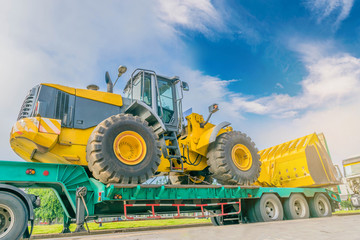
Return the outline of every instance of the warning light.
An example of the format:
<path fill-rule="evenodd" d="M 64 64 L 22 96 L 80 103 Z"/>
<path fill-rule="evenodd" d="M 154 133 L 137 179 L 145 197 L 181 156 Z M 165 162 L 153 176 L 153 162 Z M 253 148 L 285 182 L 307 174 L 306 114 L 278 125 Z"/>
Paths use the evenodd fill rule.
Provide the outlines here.
<path fill-rule="evenodd" d="M 26 174 L 30 175 L 34 175 L 35 174 L 35 170 L 33 169 L 27 169 L 26 172 Z"/>
<path fill-rule="evenodd" d="M 44 176 L 48 176 L 49 175 L 49 171 L 47 170 L 46 169 L 43 173 Z"/>
<path fill-rule="evenodd" d="M 122 196 L 118 194 L 115 194 L 114 197 L 114 199 L 122 199 Z"/>
<path fill-rule="evenodd" d="M 98 201 L 99 203 L 102 199 L 102 192 L 99 192 L 98 195 Z"/>

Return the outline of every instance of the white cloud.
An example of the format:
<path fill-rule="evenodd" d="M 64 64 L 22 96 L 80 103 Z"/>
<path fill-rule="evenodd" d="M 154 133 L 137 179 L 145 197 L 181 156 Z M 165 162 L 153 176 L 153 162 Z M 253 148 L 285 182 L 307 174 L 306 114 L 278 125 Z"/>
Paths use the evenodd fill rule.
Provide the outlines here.
<path fill-rule="evenodd" d="M 352 0 L 311 0 L 306 2 L 308 7 L 316 17 L 317 18 L 317 22 L 320 23 L 329 18 L 334 19 L 332 22 L 333 22 L 335 28 L 338 28 L 342 21 L 347 18 L 350 13 L 354 1 Z"/>
<path fill-rule="evenodd" d="M 322 54 L 319 52 L 322 46 L 317 46 L 318 52 L 306 51 L 306 45 L 298 45 L 303 57 L 304 63 L 308 71 L 308 76 L 299 83 L 301 89 L 298 95 L 292 96 L 285 94 L 277 94 L 255 99 L 251 97 L 242 96 L 238 94 L 234 94 L 231 99 L 231 104 L 236 105 L 239 111 L 260 114 L 266 114 L 278 117 L 292 117 L 297 116 L 299 112 L 311 109 L 320 109 L 340 104 L 358 97 L 358 93 L 360 90 L 360 59 L 352 56 L 346 53 L 340 54 L 333 56 L 327 56 L 326 49 L 322 49 Z"/>
<path fill-rule="evenodd" d="M 0 76 L 3 92 L 0 96 L 1 121 L 0 136 L 0 147 L 3 159 L 16 159 L 8 143 L 9 132 L 16 118 L 23 99 L 30 88 L 41 82 L 50 82 L 83 88 L 90 83 L 95 83 L 104 89 L 105 85 L 103 80 L 104 70 L 112 70 L 115 75 L 117 64 L 127 64 L 129 71 L 122 79 L 126 79 L 135 67 L 143 67 L 153 69 L 162 74 L 177 75 L 190 83 L 190 93 L 185 93 L 184 108 L 193 107 L 194 111 L 207 115 L 207 106 L 213 103 L 219 103 L 221 111 L 213 116 L 212 122 L 229 121 L 233 123 L 234 128 L 250 134 L 260 148 L 271 146 L 316 131 L 324 131 L 334 156 L 338 159 L 357 153 L 359 138 L 356 134 L 360 132 L 359 125 L 359 84 L 359 59 L 348 54 L 332 55 L 325 54 L 326 50 L 314 44 L 298 45 L 309 74 L 300 84 L 301 91 L 298 95 L 276 94 L 260 98 L 239 94 L 231 89 L 232 80 L 224 80 L 217 77 L 209 76 L 188 67 L 191 63 L 191 58 L 179 36 L 176 25 L 180 25 L 207 34 L 213 29 L 221 28 L 223 22 L 219 14 L 209 1 L 194 1 L 194 6 L 188 1 L 165 1 L 161 2 L 145 1 L 137 1 L 107 2 L 100 5 L 79 1 L 9 1 L 3 3 L 0 12 Z M 246 118 L 247 114 L 259 114 L 261 118 Z M 122 80 L 117 88 L 125 84 Z M 160 3 L 161 11 L 157 11 Z"/>
<path fill-rule="evenodd" d="M 220 103 L 220 112 L 214 115 L 212 122 L 230 121 L 235 129 L 240 130 L 250 135 L 255 141 L 260 149 L 278 144 L 315 132 L 324 132 L 327 139 L 334 163 L 341 165 L 341 161 L 349 156 L 358 154 L 358 143 L 360 139 L 360 94 L 360 59 L 347 53 L 331 54 L 327 45 L 309 44 L 297 44 L 297 49 L 309 74 L 299 83 L 299 94 L 292 96 L 285 94 L 273 94 L 265 97 L 257 98 L 234 92 L 230 85 L 233 80 L 225 81 L 215 77 L 204 75 L 200 72 L 189 69 L 180 69 L 184 80 L 190 80 L 190 93 L 185 95 L 184 105 L 188 107 L 194 106 L 194 111 L 207 115 L 207 106 L 214 102 Z M 248 117 L 250 113 L 262 116 L 260 117 Z"/>
<path fill-rule="evenodd" d="M 9 133 L 16 119 L 23 100 L 28 91 L 37 84 L 43 82 L 48 82 L 83 88 L 90 83 L 98 84 L 103 90 L 105 88 L 104 77 L 104 70 L 110 70 L 115 75 L 118 64 L 126 64 L 129 70 L 117 86 L 117 92 L 121 93 L 121 88 L 133 69 L 137 67 L 142 67 L 156 70 L 163 73 L 180 74 L 171 69 L 180 62 L 190 62 L 188 53 L 174 28 L 160 19 L 156 1 L 107 1 L 102 3 L 83 1 L 12 1 L 2 1 L 0 12 L 0 76 L 2 87 L 2 93 L 0 97 L 1 120 L 0 137 L 0 147 L 2 154 L 2 159 L 16 159 L 9 146 Z M 199 24 L 203 19 L 196 19 Z"/>
<path fill-rule="evenodd" d="M 201 33 L 207 38 L 212 40 L 221 38 L 232 39 L 243 39 L 250 45 L 258 45 L 262 40 L 261 31 L 265 26 L 259 21 L 249 12 L 244 8 L 238 9 L 230 7 L 226 1 L 216 1 L 216 5 L 212 3 L 215 1 L 207 0 L 158 0 L 159 12 L 159 17 L 164 23 L 164 24 L 173 29 L 180 35 L 184 35 L 183 29 L 190 30 Z"/>
<path fill-rule="evenodd" d="M 170 1 L 166 0 L 159 0 L 159 5 L 160 13 L 159 17 L 168 24 L 175 25 L 180 25 L 189 29 L 201 32 L 207 35 L 211 35 L 211 29 L 221 30 L 224 25 L 221 15 L 215 8 L 209 0 L 199 0 L 195 1 L 189 0 L 174 0 Z"/>
<path fill-rule="evenodd" d="M 192 64 L 191 56 L 180 37 L 180 32 L 176 29 L 176 25 L 182 25 L 186 27 L 209 35 L 210 30 L 219 29 L 222 23 L 221 17 L 209 1 L 149 1 L 145 0 L 133 1 L 107 1 L 102 3 L 83 1 L 48 1 L 44 0 L 24 1 L 10 1 L 3 1 L 0 10 L 0 77 L 2 85 L 2 93 L 0 97 L 1 120 L 0 137 L 0 149 L 2 153 L 2 159 L 19 159 L 11 150 L 9 144 L 9 133 L 16 119 L 23 100 L 28 91 L 34 86 L 42 82 L 48 82 L 82 88 L 91 83 L 99 85 L 101 89 L 105 89 L 104 76 L 104 71 L 109 70 L 115 76 L 117 64 L 126 64 L 129 70 L 120 80 L 115 90 L 119 94 L 132 70 L 138 67 L 153 69 L 162 74 L 169 75 L 180 75 L 183 79 L 191 77 L 199 89 L 209 87 L 210 98 L 216 101 L 222 97 L 216 93 L 218 84 L 225 86 L 227 82 L 211 77 L 205 77 L 204 81 L 197 83 L 197 77 L 201 77 L 201 73 L 185 67 Z M 201 104 L 207 105 L 214 102 L 204 99 L 198 101 L 193 97 L 195 108 L 202 109 Z"/>
<path fill-rule="evenodd" d="M 276 87 L 282 89 L 285 87 L 280 83 L 276 83 Z"/>

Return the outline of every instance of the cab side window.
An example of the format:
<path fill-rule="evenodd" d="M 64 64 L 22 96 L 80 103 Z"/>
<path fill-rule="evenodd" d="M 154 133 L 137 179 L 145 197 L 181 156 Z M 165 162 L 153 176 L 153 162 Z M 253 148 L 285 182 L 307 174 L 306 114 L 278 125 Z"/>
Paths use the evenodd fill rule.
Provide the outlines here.
<path fill-rule="evenodd" d="M 97 125 L 104 120 L 109 117 L 120 113 L 120 107 L 113 105 L 88 99 L 80 97 L 76 97 L 75 107 L 75 111 L 74 128 L 80 129 L 84 129 L 96 126 Z"/>
<path fill-rule="evenodd" d="M 133 81 L 132 90 L 130 85 L 125 91 L 125 97 L 127 98 L 131 98 L 131 93 L 134 100 L 139 100 L 145 103 L 149 106 L 152 106 L 152 97 L 151 80 L 151 76 L 150 74 L 141 72 L 134 77 Z"/>

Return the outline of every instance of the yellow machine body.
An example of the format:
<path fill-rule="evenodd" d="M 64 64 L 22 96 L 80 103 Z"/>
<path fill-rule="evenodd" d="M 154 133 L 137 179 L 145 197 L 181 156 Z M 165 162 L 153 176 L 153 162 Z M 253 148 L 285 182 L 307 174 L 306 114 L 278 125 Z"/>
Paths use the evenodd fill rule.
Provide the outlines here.
<path fill-rule="evenodd" d="M 27 161 L 33 162 L 54 163 L 74 164 L 86 166 L 88 164 L 86 158 L 86 148 L 88 140 L 95 127 L 91 127 L 86 129 L 80 129 L 61 127 L 61 120 L 40 117 L 35 117 L 23 118 L 16 122 L 12 129 L 10 137 L 10 143 L 12 148 L 19 156 Z M 208 122 L 204 127 L 200 127 L 200 124 L 205 122 L 203 116 L 192 112 L 186 119 L 188 124 L 185 128 L 185 133 L 178 139 L 182 155 L 189 159 L 197 164 L 184 163 L 184 168 L 185 172 L 194 171 L 201 171 L 207 167 L 207 152 L 210 141 L 210 137 L 213 131 L 218 131 L 217 135 L 225 132 L 232 131 L 232 127 L 227 127 L 215 130 L 216 126 Z M 91 90 L 77 89 L 54 84 L 41 84 L 43 85 L 57 89 L 69 94 L 80 97 L 121 107 L 123 104 L 121 96 L 116 94 Z M 170 161 L 162 156 L 160 164 L 158 168 L 158 172 L 170 172 Z M 181 168 L 180 164 L 174 167 Z"/>
<path fill-rule="evenodd" d="M 187 162 L 184 163 L 184 171 L 201 171 L 207 167 L 207 157 L 208 147 L 210 143 L 210 137 L 214 130 L 216 126 L 208 122 L 202 129 L 200 126 L 201 123 L 204 123 L 204 119 L 202 115 L 196 113 L 192 113 L 186 117 L 187 123 L 185 128 L 185 132 L 178 140 L 181 154 L 195 164 L 190 164 Z M 162 156 L 161 158 L 161 162 L 158 169 L 159 172 L 170 172 L 170 165 L 169 161 Z M 232 131 L 232 127 L 221 128 L 217 135 L 223 134 L 221 133 Z M 174 163 L 176 168 L 180 168 L 182 165 Z"/>
<path fill-rule="evenodd" d="M 339 184 L 340 180 L 337 176 L 336 170 L 331 160 L 324 135 L 314 133 L 309 135 L 265 149 L 259 152 L 262 164 L 260 175 L 256 184 L 262 186 L 285 187 L 325 187 Z"/>
<path fill-rule="evenodd" d="M 96 101 L 110 104 L 115 105 L 120 107 L 124 104 L 123 103 L 121 95 L 105 92 L 93 90 L 84 89 L 80 89 L 68 87 L 56 84 L 40 84 L 42 85 L 54 88 L 62 91 L 69 94 L 88 99 Z"/>
<path fill-rule="evenodd" d="M 13 150 L 22 158 L 27 161 L 33 162 L 56 163 L 87 165 L 86 156 L 86 146 L 90 135 L 95 127 L 84 129 L 80 129 L 61 127 L 61 120 L 39 117 L 31 117 L 18 120 L 14 125 L 11 131 L 10 138 L 10 144 Z M 121 107 L 123 104 L 121 95 L 110 93 L 91 90 L 73 88 L 55 84 L 40 84 L 42 85 L 57 89 L 69 94 L 80 97 Z"/>
<path fill-rule="evenodd" d="M 262 168 L 257 184 L 263 186 L 288 187 L 316 187 L 334 185 L 338 182 L 327 148 L 325 137 L 321 134 L 316 133 L 260 151 Z M 89 138 L 95 127 L 81 128 L 74 128 L 64 127 L 61 120 L 38 116 L 20 118 L 12 128 L 10 139 L 11 146 L 18 155 L 27 161 L 34 162 L 88 165 L 86 157 L 86 149 Z M 183 169 L 185 173 L 204 170 L 208 167 L 207 158 L 209 144 L 215 141 L 216 136 L 234 130 L 225 122 L 216 126 L 210 123 L 205 123 L 203 116 L 196 113 L 192 113 L 186 117 L 187 123 L 180 137 L 177 139 L 181 155 L 186 159 L 182 166 L 180 161 L 172 161 L 173 169 Z M 121 96 L 113 93 L 91 90 L 77 89 L 54 84 L 42 84 L 42 85 L 59 90 L 70 95 L 112 105 L 118 107 L 123 107 L 123 100 Z M 166 173 L 171 172 L 170 161 L 163 155 L 156 172 Z M 164 143 L 169 146 L 169 141 Z"/>

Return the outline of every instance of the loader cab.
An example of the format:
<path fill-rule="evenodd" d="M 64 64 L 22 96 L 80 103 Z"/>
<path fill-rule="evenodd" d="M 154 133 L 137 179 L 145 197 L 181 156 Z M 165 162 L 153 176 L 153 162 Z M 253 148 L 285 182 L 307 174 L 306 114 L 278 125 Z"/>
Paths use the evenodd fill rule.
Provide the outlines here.
<path fill-rule="evenodd" d="M 143 102 L 147 105 L 160 117 L 167 128 L 167 130 L 177 131 L 182 122 L 182 113 L 181 106 L 183 85 L 188 85 L 181 82 L 178 77 L 171 78 L 158 75 L 154 72 L 148 70 L 136 69 L 128 81 L 124 90 L 125 97 L 131 100 L 131 103 L 136 100 Z"/>
<path fill-rule="evenodd" d="M 360 177 L 360 156 L 356 157 L 350 158 L 349 159 L 343 160 L 344 173 L 346 178 L 349 178 Z"/>

